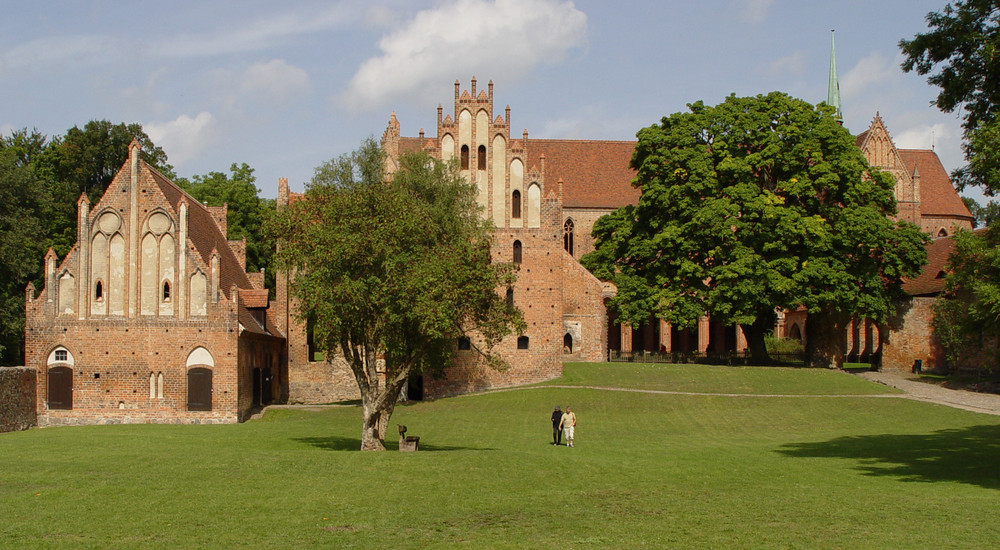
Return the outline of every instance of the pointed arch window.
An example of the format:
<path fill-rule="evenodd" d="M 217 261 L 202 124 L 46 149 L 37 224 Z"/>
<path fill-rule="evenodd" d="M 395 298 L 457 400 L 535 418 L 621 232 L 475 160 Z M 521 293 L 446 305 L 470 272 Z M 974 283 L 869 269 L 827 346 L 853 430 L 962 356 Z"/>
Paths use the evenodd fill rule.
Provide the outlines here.
<path fill-rule="evenodd" d="M 164 281 L 162 288 L 162 301 L 166 302 L 170 301 L 171 295 L 170 281 Z"/>
<path fill-rule="evenodd" d="M 522 244 L 519 240 L 515 240 L 513 244 L 513 262 L 519 266 L 522 262 Z"/>
<path fill-rule="evenodd" d="M 104 297 L 104 293 L 103 282 L 99 279 L 95 284 L 94 297 L 96 301 L 103 301 Z"/>
<path fill-rule="evenodd" d="M 470 150 L 468 145 L 462 145 L 461 150 L 461 170 L 468 170 L 470 166 Z"/>
<path fill-rule="evenodd" d="M 574 255 L 574 224 L 572 219 L 567 219 L 564 225 L 564 248 L 570 255 Z"/>
<path fill-rule="evenodd" d="M 948 236 L 948 232 L 945 228 L 941 228 L 936 236 L 940 238 L 946 237 Z"/>
<path fill-rule="evenodd" d="M 486 149 L 485 145 L 479 145 L 477 152 L 477 169 L 481 171 L 486 171 Z"/>
<path fill-rule="evenodd" d="M 523 335 L 518 337 L 517 342 L 517 349 L 520 349 L 524 350 L 529 349 L 529 337 Z"/>
<path fill-rule="evenodd" d="M 522 217 L 521 210 L 521 192 L 518 190 L 514 190 L 511 197 L 511 218 L 518 219 Z"/>

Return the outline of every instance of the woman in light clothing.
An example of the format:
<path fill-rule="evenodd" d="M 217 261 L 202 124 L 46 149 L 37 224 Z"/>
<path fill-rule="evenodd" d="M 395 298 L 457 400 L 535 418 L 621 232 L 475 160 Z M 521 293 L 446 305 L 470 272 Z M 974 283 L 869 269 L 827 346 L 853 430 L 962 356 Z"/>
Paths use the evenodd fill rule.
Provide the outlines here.
<path fill-rule="evenodd" d="M 571 407 L 567 407 L 560 421 L 560 427 L 563 431 L 568 447 L 574 447 L 574 429 L 577 423 L 577 419 L 575 413 L 573 413 Z"/>

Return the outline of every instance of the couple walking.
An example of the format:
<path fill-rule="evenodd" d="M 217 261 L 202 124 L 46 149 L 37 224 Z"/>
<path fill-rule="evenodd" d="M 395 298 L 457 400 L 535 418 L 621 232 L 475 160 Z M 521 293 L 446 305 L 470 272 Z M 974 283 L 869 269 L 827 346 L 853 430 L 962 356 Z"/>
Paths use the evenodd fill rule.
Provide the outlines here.
<path fill-rule="evenodd" d="M 565 433 L 568 448 L 574 446 L 574 429 L 577 423 L 576 415 L 572 412 L 571 407 L 566 407 L 565 414 L 561 411 L 559 406 L 557 405 L 554 410 L 551 417 L 553 432 L 553 445 L 560 445 L 563 433 Z"/>

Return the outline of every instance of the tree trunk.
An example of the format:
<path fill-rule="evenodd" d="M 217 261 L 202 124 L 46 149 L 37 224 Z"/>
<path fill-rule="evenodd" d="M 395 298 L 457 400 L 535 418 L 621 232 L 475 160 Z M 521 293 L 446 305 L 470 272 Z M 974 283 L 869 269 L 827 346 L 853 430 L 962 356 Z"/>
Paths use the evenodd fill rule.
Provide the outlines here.
<path fill-rule="evenodd" d="M 752 324 L 748 325 L 739 325 L 746 337 L 750 355 L 749 361 L 751 365 L 766 365 L 770 363 L 770 359 L 765 342 L 765 338 L 768 333 L 773 330 L 775 321 L 775 314 L 774 310 L 769 308 L 758 312 Z"/>
<path fill-rule="evenodd" d="M 822 312 L 809 315 L 806 325 L 807 331 L 806 348 L 807 360 L 810 366 L 829 368 L 842 368 L 846 344 L 845 337 L 846 326 L 851 320 L 850 316 L 840 313 L 828 313 Z"/>
<path fill-rule="evenodd" d="M 384 438 L 384 426 L 387 422 L 387 418 L 383 421 L 383 411 L 377 409 L 372 399 L 363 399 L 363 425 L 361 447 L 361 451 L 385 451 Z"/>

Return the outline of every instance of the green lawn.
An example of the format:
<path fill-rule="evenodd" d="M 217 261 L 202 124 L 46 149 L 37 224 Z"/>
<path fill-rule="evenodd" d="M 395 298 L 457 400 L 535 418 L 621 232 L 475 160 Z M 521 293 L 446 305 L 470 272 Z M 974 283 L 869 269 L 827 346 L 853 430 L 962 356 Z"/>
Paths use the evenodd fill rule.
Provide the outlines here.
<path fill-rule="evenodd" d="M 258 421 L 228 426 L 106 426 L 42 429 L 0 435 L 0 548 L 196 547 L 453 548 L 983 548 L 1000 546 L 1000 529 L 991 516 L 1000 506 L 1000 418 L 892 397 L 888 389 L 839 372 L 825 370 L 616 364 L 568 366 L 564 377 L 553 384 L 637 388 L 647 379 L 649 389 L 757 395 L 686 395 L 543 386 L 400 406 L 392 419 L 421 437 L 421 453 L 359 453 L 360 411 L 353 406 L 316 411 L 274 410 Z M 571 405 L 579 416 L 577 448 L 552 447 L 548 417 L 554 404 Z"/>

